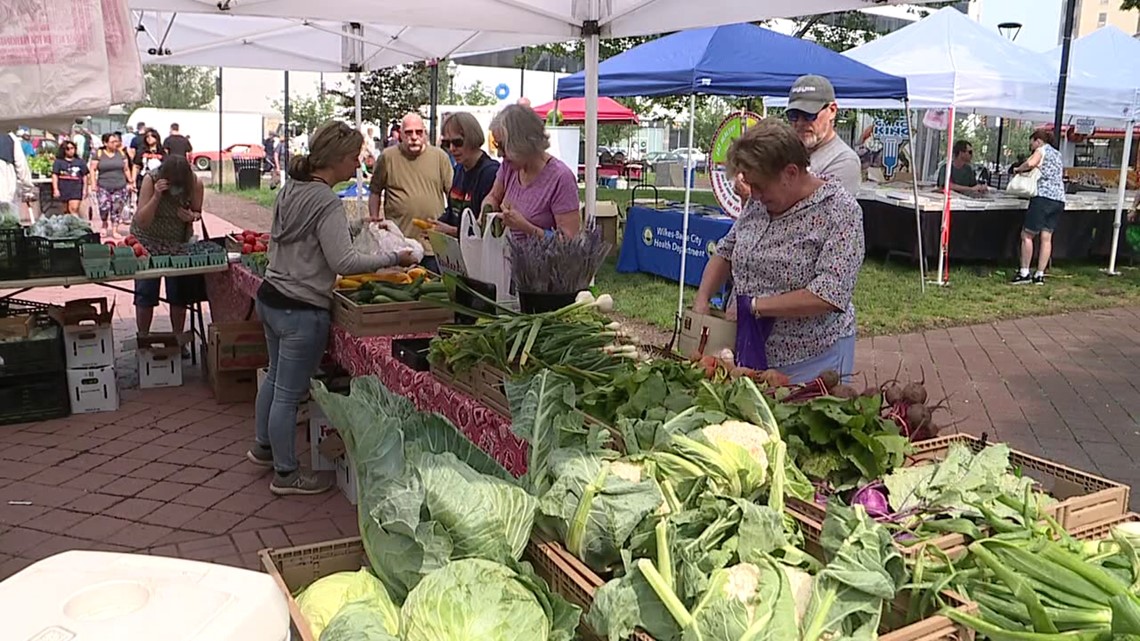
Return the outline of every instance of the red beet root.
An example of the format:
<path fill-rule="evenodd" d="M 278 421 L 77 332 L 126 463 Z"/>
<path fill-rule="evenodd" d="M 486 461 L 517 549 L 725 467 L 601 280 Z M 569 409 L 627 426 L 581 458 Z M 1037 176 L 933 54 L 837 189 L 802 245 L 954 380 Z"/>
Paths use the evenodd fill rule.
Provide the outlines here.
<path fill-rule="evenodd" d="M 927 400 L 928 396 L 925 388 L 922 383 L 911 382 L 906 385 L 902 388 L 902 400 L 909 405 L 923 405 Z"/>

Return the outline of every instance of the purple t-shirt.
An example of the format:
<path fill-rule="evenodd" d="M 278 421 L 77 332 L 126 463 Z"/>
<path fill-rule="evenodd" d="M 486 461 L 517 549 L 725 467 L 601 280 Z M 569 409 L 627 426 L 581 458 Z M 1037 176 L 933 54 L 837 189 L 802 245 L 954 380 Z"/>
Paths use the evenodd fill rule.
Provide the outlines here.
<path fill-rule="evenodd" d="M 507 159 L 502 162 L 495 181 L 500 182 L 506 187 L 502 203 L 508 204 L 523 214 L 529 222 L 544 230 L 555 230 L 555 215 L 578 211 L 580 206 L 576 176 L 566 165 L 556 158 L 551 157 L 543 169 L 531 183 L 525 186 L 520 183 L 518 170 Z M 516 236 L 523 236 L 521 232 L 515 232 Z"/>

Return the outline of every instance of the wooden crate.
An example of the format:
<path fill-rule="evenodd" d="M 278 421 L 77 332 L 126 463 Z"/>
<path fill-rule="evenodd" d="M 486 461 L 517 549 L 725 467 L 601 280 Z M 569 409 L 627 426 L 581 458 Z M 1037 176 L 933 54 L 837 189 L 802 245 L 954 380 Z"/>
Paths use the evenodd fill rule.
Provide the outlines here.
<path fill-rule="evenodd" d="M 433 376 L 442 383 L 464 394 L 474 398 L 477 385 L 477 378 L 475 370 L 459 373 L 454 372 L 445 365 L 438 365 L 432 362 L 430 365 L 430 371 Z"/>
<path fill-rule="evenodd" d="M 333 310 L 333 321 L 345 329 L 350 335 L 361 337 L 433 333 L 442 325 L 453 321 L 454 315 L 451 311 L 428 302 L 419 301 L 361 305 L 347 298 L 340 290 L 334 293 Z"/>
<path fill-rule="evenodd" d="M 1109 538 L 1114 527 L 1120 524 L 1140 521 L 1140 514 L 1130 512 L 1109 520 L 1075 529 L 1069 531 L 1070 535 L 1079 540 L 1099 540 Z"/>
<path fill-rule="evenodd" d="M 477 385 L 474 398 L 488 407 L 503 416 L 510 418 L 510 405 L 506 395 L 505 384 L 508 378 L 507 374 L 495 367 L 481 363 L 476 367 Z"/>
<path fill-rule="evenodd" d="M 339 540 L 281 549 L 264 549 L 259 552 L 262 567 L 274 579 L 286 599 L 292 624 L 292 639 L 303 641 L 319 641 L 311 634 L 311 624 L 301 612 L 294 596 L 318 579 L 339 572 L 354 572 L 367 565 L 363 544 L 360 536 Z"/>
<path fill-rule="evenodd" d="M 1126 512 L 1129 504 L 1130 490 L 1128 486 L 1015 450 L 1011 449 L 1010 464 L 1038 483 L 1042 490 L 1059 500 L 1046 508 L 1045 512 L 1054 518 L 1068 531 L 1094 525 L 1118 517 Z M 924 465 L 942 460 L 952 444 L 960 442 L 976 453 L 992 443 L 968 434 L 955 434 L 914 443 L 914 452 L 907 465 Z M 925 546 L 933 546 L 956 558 L 964 553 L 968 540 L 962 534 L 944 534 L 916 544 L 899 546 L 905 557 L 920 555 Z M 788 510 L 817 522 L 822 522 L 826 508 L 816 503 L 788 499 Z"/>
<path fill-rule="evenodd" d="M 531 560 L 540 576 L 559 594 L 582 609 L 584 616 L 593 602 L 595 591 L 605 583 L 595 572 L 571 554 L 559 543 L 536 531 L 528 544 L 527 557 Z M 912 624 L 884 630 L 879 636 L 880 641 L 972 641 L 975 637 L 973 631 L 939 615 L 932 615 Z M 793 513 L 805 534 L 806 551 L 820 558 L 822 553 L 819 543 L 820 525 Z M 907 595 L 902 595 L 892 604 L 890 612 L 884 613 L 884 628 L 889 628 L 892 618 L 899 620 L 905 616 L 909 603 Z M 952 592 L 942 592 L 943 599 L 950 606 L 965 613 L 976 614 L 977 606 Z M 583 623 L 579 627 L 579 635 L 588 641 L 605 641 Z M 649 634 L 639 631 L 632 636 L 633 641 L 653 641 Z"/>

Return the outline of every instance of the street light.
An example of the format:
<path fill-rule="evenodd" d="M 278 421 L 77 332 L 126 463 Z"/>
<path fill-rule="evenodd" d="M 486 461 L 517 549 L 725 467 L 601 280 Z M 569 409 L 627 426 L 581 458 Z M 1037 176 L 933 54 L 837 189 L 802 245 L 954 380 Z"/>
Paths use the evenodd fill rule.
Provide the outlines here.
<path fill-rule="evenodd" d="M 449 59 L 446 68 L 446 72 L 449 79 L 449 104 L 454 104 L 455 102 L 454 79 L 456 75 L 458 66 L 454 60 Z"/>
<path fill-rule="evenodd" d="M 1018 22 L 1002 22 L 997 25 L 999 33 L 1011 41 L 1016 41 L 1022 27 L 1022 24 Z M 1001 160 L 1002 142 L 1004 131 L 1004 118 L 998 117 L 998 128 L 997 143 L 995 153 L 995 170 L 992 175 L 996 176 L 1000 173 L 1002 164 Z"/>

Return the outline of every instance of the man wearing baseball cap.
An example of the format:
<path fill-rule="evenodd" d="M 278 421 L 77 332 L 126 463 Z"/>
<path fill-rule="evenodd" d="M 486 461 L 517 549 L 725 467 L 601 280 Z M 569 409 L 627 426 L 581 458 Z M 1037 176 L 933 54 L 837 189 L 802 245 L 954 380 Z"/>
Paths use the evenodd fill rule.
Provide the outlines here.
<path fill-rule="evenodd" d="M 838 108 L 834 89 L 830 81 L 820 75 L 805 75 L 797 79 L 790 90 L 786 113 L 787 118 L 810 153 L 810 171 L 820 177 L 838 179 L 852 195 L 857 194 L 861 181 L 861 162 L 857 155 L 836 133 L 834 124 Z"/>

